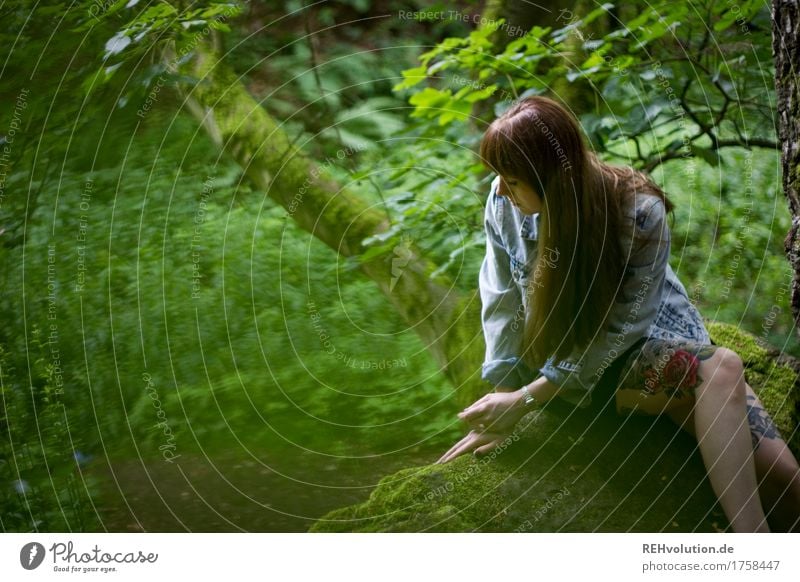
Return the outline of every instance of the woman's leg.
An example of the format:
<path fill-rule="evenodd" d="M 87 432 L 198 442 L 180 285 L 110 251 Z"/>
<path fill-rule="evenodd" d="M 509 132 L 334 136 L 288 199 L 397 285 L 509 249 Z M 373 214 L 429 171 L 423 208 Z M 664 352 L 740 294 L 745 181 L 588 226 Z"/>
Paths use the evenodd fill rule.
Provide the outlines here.
<path fill-rule="evenodd" d="M 761 501 L 772 529 L 776 531 L 800 531 L 800 466 L 777 430 L 769 415 L 751 387 L 747 384 L 747 412 Z M 667 411 L 672 420 L 696 438 L 694 427 L 693 403 Z"/>
<path fill-rule="evenodd" d="M 769 531 L 759 497 L 746 405 L 746 387 L 743 364 L 737 354 L 725 348 L 687 343 L 681 344 L 664 340 L 648 340 L 642 347 L 641 352 L 627 364 L 617 395 L 617 409 L 656 414 L 694 402 L 694 429 L 711 484 L 734 532 L 762 532 Z"/>
<path fill-rule="evenodd" d="M 710 482 L 735 532 L 762 532 L 769 531 L 758 493 L 758 484 L 746 408 L 746 385 L 743 365 L 738 355 L 725 348 L 717 348 L 713 356 L 699 363 L 698 377 L 699 383 L 695 388 L 694 426 L 701 454 L 707 469 Z"/>

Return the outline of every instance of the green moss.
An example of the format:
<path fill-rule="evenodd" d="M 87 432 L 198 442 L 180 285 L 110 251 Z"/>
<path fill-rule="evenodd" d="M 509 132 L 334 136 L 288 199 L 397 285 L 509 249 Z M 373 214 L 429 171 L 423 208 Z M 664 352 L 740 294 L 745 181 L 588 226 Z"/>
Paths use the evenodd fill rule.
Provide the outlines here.
<path fill-rule="evenodd" d="M 716 322 L 706 321 L 705 324 L 710 336 L 715 343 L 729 348 L 736 352 L 746 364 L 760 364 L 766 360 L 768 353 L 766 349 L 758 345 L 756 338 L 753 335 L 743 331 L 732 325 Z"/>
<path fill-rule="evenodd" d="M 731 325 L 714 322 L 706 322 L 706 326 L 713 341 L 734 351 L 741 357 L 746 369 L 745 374 L 748 383 L 758 395 L 783 436 L 788 439 L 790 447 L 797 453 L 800 449 L 800 440 L 797 433 L 798 374 L 792 369 L 777 362 L 778 350 L 760 345 L 756 337 Z"/>
<path fill-rule="evenodd" d="M 493 493 L 501 486 L 506 475 L 499 464 L 464 456 L 450 463 L 403 470 L 382 480 L 367 502 L 360 505 L 331 512 L 315 525 L 312 531 L 413 531 L 469 531 L 489 517 L 503 511 L 502 500 Z"/>

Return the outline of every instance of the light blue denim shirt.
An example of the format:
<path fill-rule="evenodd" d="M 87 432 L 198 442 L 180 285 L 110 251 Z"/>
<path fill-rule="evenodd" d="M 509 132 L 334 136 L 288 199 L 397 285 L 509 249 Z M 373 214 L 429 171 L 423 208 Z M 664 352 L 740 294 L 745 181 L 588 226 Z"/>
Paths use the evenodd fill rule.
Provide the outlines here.
<path fill-rule="evenodd" d="M 567 360 L 557 362 L 551 357 L 538 372 L 561 389 L 558 396 L 580 407 L 589 406 L 591 399 L 591 392 L 606 368 L 640 338 L 645 337 L 711 343 L 699 312 L 690 301 L 685 289 L 669 265 L 670 235 L 663 201 L 655 196 L 637 193 L 634 204 L 627 211 L 627 230 L 620 234 L 624 253 L 630 255 L 622 286 L 609 316 L 607 325 L 584 350 L 575 350 Z M 486 254 L 480 270 L 479 285 L 482 304 L 482 322 L 486 348 L 481 377 L 495 386 L 518 388 L 538 378 L 521 360 L 525 318 L 529 294 L 527 290 L 537 259 L 539 214 L 525 215 L 505 198 L 496 194 L 499 178 L 494 178 L 485 210 Z M 544 261 L 559 261 L 558 250 L 547 248 Z M 632 236 L 631 228 L 635 229 L 636 241 Z"/>

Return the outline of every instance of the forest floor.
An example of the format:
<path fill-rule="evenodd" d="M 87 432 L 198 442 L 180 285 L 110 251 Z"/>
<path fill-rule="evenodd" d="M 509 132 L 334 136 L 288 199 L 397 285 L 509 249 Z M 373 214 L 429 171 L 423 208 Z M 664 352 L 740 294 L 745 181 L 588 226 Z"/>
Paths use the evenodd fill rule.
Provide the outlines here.
<path fill-rule="evenodd" d="M 101 483 L 101 493 L 96 501 L 98 514 L 105 532 L 305 532 L 320 517 L 334 509 L 366 501 L 380 479 L 401 469 L 434 462 L 443 451 L 437 450 L 421 450 L 361 458 L 340 458 L 306 452 L 287 454 L 283 452 L 268 455 L 272 460 L 247 458 L 241 453 L 183 454 L 172 462 L 126 458 L 111 460 L 105 465 L 96 464 L 88 472 Z"/>

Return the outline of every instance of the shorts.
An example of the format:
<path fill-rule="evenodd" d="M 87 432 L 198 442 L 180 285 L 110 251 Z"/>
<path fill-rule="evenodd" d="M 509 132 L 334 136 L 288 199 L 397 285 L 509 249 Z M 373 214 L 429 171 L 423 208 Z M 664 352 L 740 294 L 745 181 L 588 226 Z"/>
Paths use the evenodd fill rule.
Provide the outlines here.
<path fill-rule="evenodd" d="M 701 382 L 698 373 L 699 363 L 715 354 L 717 346 L 686 340 L 672 340 L 644 337 L 637 341 L 608 367 L 596 386 L 602 401 L 608 402 L 613 394 L 617 413 L 621 415 L 638 414 L 655 415 L 686 404 L 693 404 L 693 391 Z"/>

